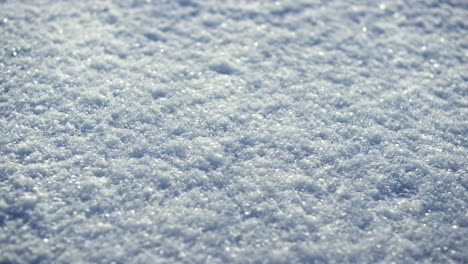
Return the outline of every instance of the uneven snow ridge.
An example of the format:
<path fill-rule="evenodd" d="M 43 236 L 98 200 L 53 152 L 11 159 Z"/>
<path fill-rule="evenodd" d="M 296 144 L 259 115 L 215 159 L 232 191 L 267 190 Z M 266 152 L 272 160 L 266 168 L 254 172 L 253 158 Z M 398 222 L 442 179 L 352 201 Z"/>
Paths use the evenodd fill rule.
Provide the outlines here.
<path fill-rule="evenodd" d="M 468 2 L 463 0 L 385 1 L 272 1 L 110 0 L 102 1 L 0 0 L 0 263 L 468 263 L 468 178 L 467 174 L 468 94 Z"/>

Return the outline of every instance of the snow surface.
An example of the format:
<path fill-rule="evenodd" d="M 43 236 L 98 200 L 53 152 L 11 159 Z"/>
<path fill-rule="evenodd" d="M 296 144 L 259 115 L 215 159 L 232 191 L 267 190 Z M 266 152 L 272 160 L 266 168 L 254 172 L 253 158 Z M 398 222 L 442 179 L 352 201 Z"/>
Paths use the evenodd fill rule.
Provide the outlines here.
<path fill-rule="evenodd" d="M 464 0 L 386 1 L 218 1 L 108 0 L 104 1 L 0 0 L 0 263 L 451 263 L 468 263 L 467 135 L 468 131 L 468 2 Z"/>

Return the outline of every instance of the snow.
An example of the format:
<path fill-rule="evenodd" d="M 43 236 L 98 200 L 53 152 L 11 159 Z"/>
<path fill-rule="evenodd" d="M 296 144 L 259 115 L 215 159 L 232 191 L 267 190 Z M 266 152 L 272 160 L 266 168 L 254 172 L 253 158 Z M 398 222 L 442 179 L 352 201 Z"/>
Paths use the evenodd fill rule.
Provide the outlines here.
<path fill-rule="evenodd" d="M 446 1 L 224 1 L 108 0 L 98 1 L 2 0 L 0 10 L 0 263 L 468 263 L 468 179 L 467 175 L 468 93 L 468 41 L 467 37 L 468 3 L 456 0 Z"/>

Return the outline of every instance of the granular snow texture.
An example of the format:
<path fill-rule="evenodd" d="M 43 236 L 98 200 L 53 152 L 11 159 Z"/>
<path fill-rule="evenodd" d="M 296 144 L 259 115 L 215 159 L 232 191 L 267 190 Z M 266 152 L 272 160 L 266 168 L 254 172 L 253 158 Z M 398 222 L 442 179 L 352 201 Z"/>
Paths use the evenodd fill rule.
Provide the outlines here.
<path fill-rule="evenodd" d="M 278 1 L 104 0 L 100 1 L 0 0 L 0 263 L 423 263 L 468 263 L 468 178 L 467 174 L 468 96 L 468 2 L 464 0 L 384 1 Z"/>

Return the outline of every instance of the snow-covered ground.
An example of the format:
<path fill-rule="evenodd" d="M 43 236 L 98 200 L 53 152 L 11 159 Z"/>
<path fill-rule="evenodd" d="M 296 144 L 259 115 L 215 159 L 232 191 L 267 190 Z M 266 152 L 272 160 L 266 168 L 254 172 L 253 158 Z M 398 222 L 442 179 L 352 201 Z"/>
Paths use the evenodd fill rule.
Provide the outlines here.
<path fill-rule="evenodd" d="M 104 1 L 0 0 L 0 263 L 413 263 L 468 263 L 468 160 L 468 4 L 467 0 L 381 1 L 275 1 L 108 0 Z"/>

